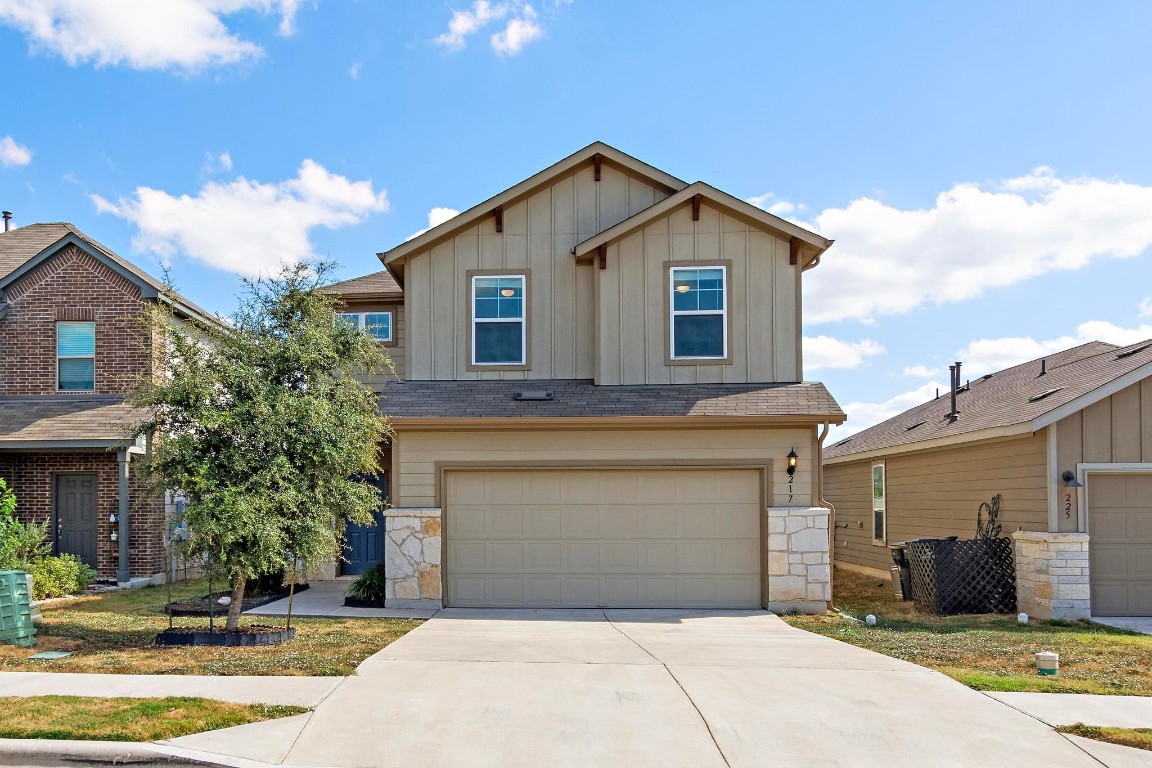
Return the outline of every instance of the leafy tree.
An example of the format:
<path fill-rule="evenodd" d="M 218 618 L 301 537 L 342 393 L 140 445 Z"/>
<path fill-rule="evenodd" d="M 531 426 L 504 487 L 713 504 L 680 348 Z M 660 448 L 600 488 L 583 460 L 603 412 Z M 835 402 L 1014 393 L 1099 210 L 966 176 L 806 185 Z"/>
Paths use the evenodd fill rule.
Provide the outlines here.
<path fill-rule="evenodd" d="M 166 375 L 142 384 L 132 400 L 152 414 L 135 431 L 156 436 L 146 465 L 154 488 L 179 492 L 187 501 L 185 516 L 191 537 L 186 546 L 191 555 L 206 554 L 226 576 L 232 591 L 226 630 L 237 629 L 247 579 L 276 571 L 293 570 L 297 559 L 309 568 L 339 557 L 343 541 L 343 515 L 367 525 L 379 503 L 376 487 L 355 478 L 378 472 L 378 443 L 388 435 L 387 423 L 378 413 L 375 395 L 353 377 L 355 373 L 391 366 L 378 344 L 365 333 L 333 321 L 336 299 L 317 290 L 330 272 L 330 264 L 299 264 L 285 268 L 275 276 L 246 281 L 246 291 L 229 324 L 191 327 L 162 316 L 155 318 L 156 347 Z"/>

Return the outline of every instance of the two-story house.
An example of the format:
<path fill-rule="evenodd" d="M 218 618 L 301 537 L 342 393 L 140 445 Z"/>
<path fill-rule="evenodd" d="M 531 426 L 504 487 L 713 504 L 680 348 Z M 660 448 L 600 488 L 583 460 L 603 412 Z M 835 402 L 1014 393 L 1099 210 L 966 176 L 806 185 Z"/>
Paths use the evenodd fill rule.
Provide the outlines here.
<path fill-rule="evenodd" d="M 174 317 L 213 322 L 201 309 L 165 291 L 161 283 L 66 223 L 42 223 L 0 232 L 0 474 L 18 496 L 17 515 L 25 521 L 49 522 L 54 552 L 75 554 L 101 574 L 125 582 L 163 572 L 164 500 L 145 494 L 143 482 L 132 471 L 133 459 L 147 450 L 144 443 L 125 436 L 142 415 L 123 402 L 125 394 L 143 377 L 153 375 L 156 363 L 145 315 L 149 302 L 171 301 Z"/>
<path fill-rule="evenodd" d="M 760 608 L 824 611 L 829 597 L 828 511 L 820 501 L 821 443 L 828 427 L 846 417 L 822 384 L 802 381 L 801 336 L 802 274 L 816 265 L 832 242 L 703 183 L 687 183 L 598 142 L 380 256 L 386 270 L 329 287 L 344 300 L 344 320 L 358 324 L 389 347 L 397 374 L 373 379 L 396 436 L 386 452 L 389 502 L 381 532 L 352 527 L 346 572 L 356 572 L 366 560 L 385 559 L 393 605 Z"/>

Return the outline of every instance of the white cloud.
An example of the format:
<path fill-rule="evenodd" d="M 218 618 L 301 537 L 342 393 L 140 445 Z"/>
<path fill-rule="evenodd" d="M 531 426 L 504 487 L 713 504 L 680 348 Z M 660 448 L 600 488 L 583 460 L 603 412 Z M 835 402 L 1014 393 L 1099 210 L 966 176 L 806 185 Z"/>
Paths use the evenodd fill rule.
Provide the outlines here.
<path fill-rule="evenodd" d="M 937 197 L 931 209 L 904 210 L 870 198 L 856 199 L 843 208 L 824 209 L 805 225 L 838 242 L 807 279 L 805 315 L 809 323 L 854 319 L 868 322 L 881 315 L 902 313 L 926 303 L 947 303 L 971 298 L 990 288 L 1010 285 L 1050 271 L 1078 269 L 1099 258 L 1130 258 L 1144 253 L 1152 244 L 1152 187 L 1095 178 L 1060 179 L 1050 168 L 1042 167 L 1025 176 L 986 184 L 959 183 Z"/>
<path fill-rule="evenodd" d="M 225 151 L 218 154 L 210 152 L 206 152 L 203 170 L 206 174 L 213 174 L 223 172 L 231 172 L 233 167 L 233 163 L 229 153 Z"/>
<path fill-rule="evenodd" d="M 406 240 L 411 240 L 423 234 L 433 228 L 445 222 L 458 215 L 459 211 L 451 208 L 443 207 L 433 207 L 429 212 L 427 217 L 428 223 L 427 227 L 416 232 L 409 236 Z"/>
<path fill-rule="evenodd" d="M 143 2 L 137 0 L 0 0 L 0 23 L 17 28 L 27 36 L 33 50 L 45 50 L 61 55 L 71 66 L 90 61 L 97 66 L 124 65 L 137 69 L 177 69 L 189 71 L 253 60 L 263 54 L 260 46 L 231 32 L 221 17 L 245 11 L 280 14 L 279 33 L 285 36 L 293 34 L 299 0 L 171 0 Z"/>
<path fill-rule="evenodd" d="M 766 211 L 782 218 L 787 218 L 800 213 L 806 208 L 803 204 L 797 204 L 789 201 L 777 199 L 773 192 L 760 195 L 745 199 L 747 202 Z"/>
<path fill-rule="evenodd" d="M 524 0 L 509 0 L 494 3 L 489 0 L 474 0 L 470 9 L 454 11 L 447 31 L 434 38 L 435 42 L 450 51 L 457 51 L 466 47 L 469 38 L 495 22 L 503 22 L 504 28 L 490 36 L 489 41 L 491 48 L 501 55 L 515 55 L 529 43 L 544 36 L 544 29 L 538 21 L 538 15 L 533 6 Z"/>
<path fill-rule="evenodd" d="M 915 365 L 903 368 L 901 375 L 916 378 L 930 378 L 937 375 L 938 371 L 925 365 Z"/>
<path fill-rule="evenodd" d="M 5 136 L 0 141 L 0 165 L 7 167 L 28 165 L 31 161 L 33 153 L 29 148 L 16 142 L 11 136 Z"/>
<path fill-rule="evenodd" d="M 353 79 L 359 79 L 362 64 L 358 62 L 351 65 L 347 71 L 348 76 Z"/>
<path fill-rule="evenodd" d="M 886 350 L 877 342 L 867 338 L 858 342 L 848 342 L 825 335 L 803 338 L 804 363 L 806 371 L 821 369 L 852 369 L 861 366 L 867 358 L 883 354 Z"/>
<path fill-rule="evenodd" d="M 929 382 L 913 390 L 899 394 L 883 402 L 851 402 L 842 406 L 849 419 L 844 424 L 832 429 L 824 445 L 829 446 L 844 438 L 882 422 L 911 408 L 933 399 L 938 392 L 946 392 L 949 388 L 936 382 Z"/>
<path fill-rule="evenodd" d="M 1152 325 L 1145 324 L 1132 328 L 1124 328 L 1105 321 L 1089 321 L 1078 325 L 1075 334 L 1044 340 L 1037 340 L 1030 337 L 1007 337 L 992 339 L 981 339 L 973 341 L 957 352 L 956 359 L 964 362 L 965 377 L 973 377 L 993 372 L 1077 346 L 1092 341 L 1102 341 L 1122 346 L 1127 346 L 1152 337 Z"/>
<path fill-rule="evenodd" d="M 175 197 L 166 192 L 139 186 L 133 195 L 113 203 L 97 195 L 91 196 L 99 212 L 112 214 L 131 222 L 138 228 L 132 244 L 137 250 L 153 252 L 166 261 L 181 253 L 213 267 L 251 277 L 286 263 L 315 257 L 308 234 L 316 227 L 336 228 L 359 223 L 372 213 L 389 209 L 386 191 L 375 192 L 371 181 L 354 181 L 330 172 L 312 160 L 304 160 L 295 178 L 275 183 L 261 183 L 240 177 L 228 183 L 208 182 L 196 196 L 182 195 Z"/>
<path fill-rule="evenodd" d="M 1140 318 L 1148 317 L 1152 317 L 1152 296 L 1143 299 L 1138 305 L 1139 315 Z"/>

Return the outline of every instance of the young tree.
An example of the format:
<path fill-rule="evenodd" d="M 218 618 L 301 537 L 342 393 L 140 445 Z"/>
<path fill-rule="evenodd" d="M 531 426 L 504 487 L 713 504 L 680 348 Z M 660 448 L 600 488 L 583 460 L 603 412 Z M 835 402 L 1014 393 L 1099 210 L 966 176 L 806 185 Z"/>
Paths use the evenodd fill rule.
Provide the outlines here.
<path fill-rule="evenodd" d="M 284 268 L 277 276 L 246 281 L 246 292 L 230 324 L 193 328 L 162 317 L 154 324 L 157 349 L 165 375 L 142 385 L 132 399 L 152 415 L 137 427 L 137 434 L 153 435 L 152 451 L 146 465 L 154 487 L 179 492 L 187 501 L 185 517 L 191 537 L 187 545 L 190 555 L 207 554 L 227 578 L 232 590 L 226 630 L 237 629 L 247 579 L 292 567 L 297 559 L 309 568 L 340 555 L 343 539 L 343 515 L 367 525 L 380 502 L 375 487 L 354 478 L 378 472 L 378 445 L 389 433 L 372 391 L 355 380 L 354 373 L 391 366 L 377 343 L 364 333 L 333 320 L 337 300 L 317 290 L 331 270 L 328 264 L 299 264 Z"/>

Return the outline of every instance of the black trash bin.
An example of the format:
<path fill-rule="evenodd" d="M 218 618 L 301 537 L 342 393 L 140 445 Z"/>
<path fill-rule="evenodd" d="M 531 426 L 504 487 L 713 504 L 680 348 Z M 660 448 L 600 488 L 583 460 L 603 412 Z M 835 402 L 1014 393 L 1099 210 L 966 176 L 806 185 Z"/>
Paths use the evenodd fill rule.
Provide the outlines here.
<path fill-rule="evenodd" d="M 905 542 L 901 542 L 890 546 L 892 560 L 891 573 L 895 596 L 901 600 L 912 600 L 912 577 Z"/>

